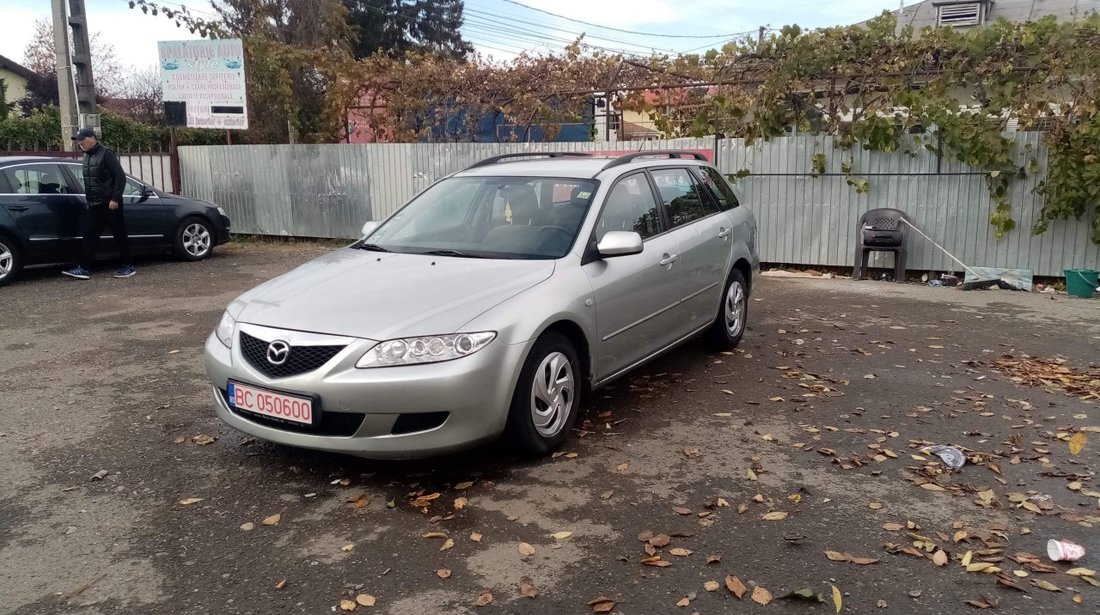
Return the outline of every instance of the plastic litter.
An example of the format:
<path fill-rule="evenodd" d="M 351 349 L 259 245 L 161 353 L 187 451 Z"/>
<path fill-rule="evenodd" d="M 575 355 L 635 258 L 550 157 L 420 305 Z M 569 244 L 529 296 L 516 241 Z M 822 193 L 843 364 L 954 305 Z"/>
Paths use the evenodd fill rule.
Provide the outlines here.
<path fill-rule="evenodd" d="M 1085 553 L 1085 549 L 1081 546 L 1071 542 L 1052 539 L 1048 541 L 1047 548 L 1048 557 L 1054 561 L 1075 561 L 1083 557 Z"/>
<path fill-rule="evenodd" d="M 967 458 L 962 451 L 953 447 L 941 445 L 934 445 L 921 448 L 921 452 L 934 454 L 940 458 L 946 466 L 953 470 L 961 469 L 965 464 Z"/>

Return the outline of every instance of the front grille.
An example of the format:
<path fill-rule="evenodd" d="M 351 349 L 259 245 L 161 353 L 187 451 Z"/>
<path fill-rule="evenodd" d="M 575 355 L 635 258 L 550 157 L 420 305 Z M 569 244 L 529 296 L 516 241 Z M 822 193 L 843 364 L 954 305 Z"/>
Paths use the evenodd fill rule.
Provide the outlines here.
<path fill-rule="evenodd" d="M 324 365 L 342 350 L 346 346 L 291 346 L 286 361 L 280 365 L 275 365 L 268 361 L 267 354 L 270 342 L 262 340 L 241 332 L 240 337 L 242 355 L 250 365 L 269 378 L 285 378 L 310 372 Z"/>
<path fill-rule="evenodd" d="M 320 418 L 312 425 L 307 425 L 276 419 L 230 407 L 230 411 L 235 415 L 251 422 L 278 430 L 324 436 L 350 437 L 357 432 L 365 418 L 364 414 L 334 412 L 322 411 L 316 414 Z M 226 390 L 220 391 L 228 406 L 228 395 Z"/>

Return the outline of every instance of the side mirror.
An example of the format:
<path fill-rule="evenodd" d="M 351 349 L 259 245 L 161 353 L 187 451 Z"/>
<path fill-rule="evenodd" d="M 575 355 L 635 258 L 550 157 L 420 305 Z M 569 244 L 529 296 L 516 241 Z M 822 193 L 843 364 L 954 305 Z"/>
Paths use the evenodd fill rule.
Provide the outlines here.
<path fill-rule="evenodd" d="M 380 222 L 376 221 L 368 221 L 362 226 L 361 233 L 361 237 L 364 237 L 370 234 L 376 229 L 380 226 Z"/>
<path fill-rule="evenodd" d="M 142 184 L 141 186 L 139 198 L 137 202 L 141 203 L 147 200 L 151 197 L 155 195 L 154 191 L 146 185 Z"/>
<path fill-rule="evenodd" d="M 627 231 L 612 231 L 606 233 L 596 246 L 597 251 L 601 257 L 611 257 L 631 255 L 642 253 L 644 248 L 642 237 L 637 232 Z"/>

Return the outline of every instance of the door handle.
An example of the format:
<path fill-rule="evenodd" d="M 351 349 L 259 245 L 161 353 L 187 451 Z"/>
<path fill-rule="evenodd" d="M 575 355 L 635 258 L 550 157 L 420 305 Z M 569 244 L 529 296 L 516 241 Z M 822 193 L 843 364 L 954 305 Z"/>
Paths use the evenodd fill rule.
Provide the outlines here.
<path fill-rule="evenodd" d="M 731 233 L 731 229 L 723 227 L 722 227 L 718 235 L 718 238 L 723 239 L 727 238 Z"/>
<path fill-rule="evenodd" d="M 674 253 L 670 254 L 666 253 L 663 258 L 659 261 L 659 266 L 668 266 L 674 263 L 679 260 L 679 255 Z"/>
<path fill-rule="evenodd" d="M 30 208 L 27 206 L 9 206 L 6 208 L 10 211 L 15 212 L 23 212 L 28 210 Z"/>

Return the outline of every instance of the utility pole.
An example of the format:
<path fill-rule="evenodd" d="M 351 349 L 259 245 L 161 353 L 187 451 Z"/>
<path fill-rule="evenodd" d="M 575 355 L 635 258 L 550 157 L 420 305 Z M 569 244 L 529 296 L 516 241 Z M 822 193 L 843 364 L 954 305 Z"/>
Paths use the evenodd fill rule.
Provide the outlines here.
<path fill-rule="evenodd" d="M 100 124 L 95 97 L 95 91 L 92 68 L 90 42 L 84 0 L 69 0 L 70 17 L 68 21 L 73 33 L 73 46 L 74 50 L 72 62 L 76 70 L 77 104 L 79 113 L 78 122 L 80 128 L 92 128 L 99 132 Z"/>
<path fill-rule="evenodd" d="M 77 111 L 74 98 L 74 91 L 71 62 L 69 53 L 70 49 L 67 24 L 67 15 L 64 0 L 52 0 L 54 40 L 57 79 L 59 98 L 61 130 L 61 141 L 60 146 L 62 151 L 68 151 L 72 149 L 71 135 L 75 132 L 77 124 Z"/>
<path fill-rule="evenodd" d="M 760 26 L 758 30 L 758 43 L 762 45 L 764 38 L 766 31 L 766 27 L 764 26 Z"/>

